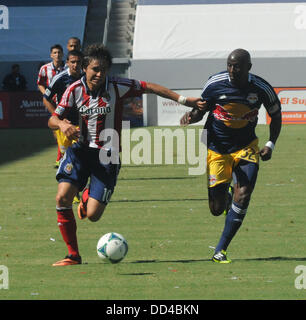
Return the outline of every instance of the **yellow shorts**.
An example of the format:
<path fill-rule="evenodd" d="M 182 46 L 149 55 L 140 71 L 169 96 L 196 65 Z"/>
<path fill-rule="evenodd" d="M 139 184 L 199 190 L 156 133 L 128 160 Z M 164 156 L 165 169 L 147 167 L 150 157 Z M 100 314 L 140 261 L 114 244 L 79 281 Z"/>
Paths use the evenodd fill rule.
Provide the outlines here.
<path fill-rule="evenodd" d="M 219 184 L 224 183 L 230 183 L 232 179 L 232 174 L 233 168 L 235 168 L 241 159 L 246 161 L 255 163 L 259 164 L 259 155 L 258 138 L 250 143 L 247 147 L 230 154 L 220 154 L 212 150 L 208 149 L 207 158 L 207 169 L 208 187 L 214 187 Z"/>
<path fill-rule="evenodd" d="M 55 133 L 56 138 L 58 146 L 59 146 L 61 154 L 63 155 L 66 151 L 66 149 L 74 143 L 78 141 L 76 140 L 72 140 L 68 139 L 64 133 L 59 129 L 58 129 L 54 131 Z"/>

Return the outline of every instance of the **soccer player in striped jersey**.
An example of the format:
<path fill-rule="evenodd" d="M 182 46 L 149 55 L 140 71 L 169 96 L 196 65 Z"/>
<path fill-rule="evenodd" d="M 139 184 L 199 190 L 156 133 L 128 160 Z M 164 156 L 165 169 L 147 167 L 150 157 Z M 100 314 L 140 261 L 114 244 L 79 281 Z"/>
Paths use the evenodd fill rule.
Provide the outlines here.
<path fill-rule="evenodd" d="M 40 92 L 41 92 L 43 96 L 47 88 L 51 83 L 53 77 L 59 73 L 64 70 L 65 66 L 63 59 L 63 49 L 60 44 L 56 44 L 50 47 L 50 56 L 52 61 L 42 66 L 41 67 L 38 74 L 37 85 Z M 55 167 L 58 167 L 59 162 L 61 155 L 60 149 L 58 146 L 57 159 L 56 157 Z M 53 106 L 47 106 L 48 111 L 52 114 L 53 110 Z M 55 94 L 53 98 L 54 103 L 57 103 L 58 101 Z M 56 140 L 56 132 L 54 132 L 54 137 Z"/>
<path fill-rule="evenodd" d="M 50 119 L 48 124 L 51 129 L 60 129 L 69 139 L 78 139 L 79 141 L 68 148 L 60 164 L 56 177 L 59 183 L 56 199 L 58 225 L 68 249 L 68 256 L 52 265 L 57 266 L 67 266 L 81 263 L 81 257 L 79 253 L 76 230 L 76 224 L 72 207 L 72 199 L 78 192 L 83 190 L 81 201 L 78 208 L 78 216 L 82 219 L 87 218 L 94 222 L 100 219 L 110 199 L 115 187 L 120 168 L 120 161 L 119 157 L 122 122 L 123 103 L 126 98 L 138 97 L 145 93 L 153 93 L 177 101 L 190 107 L 204 108 L 201 98 L 182 97 L 175 92 L 160 85 L 131 79 L 112 77 L 107 74 L 113 62 L 110 53 L 103 45 L 93 44 L 86 49 L 84 55 L 83 69 L 85 74 L 81 79 L 68 87 L 55 111 Z M 66 116 L 73 110 L 77 110 L 81 117 L 80 129 L 65 120 Z M 86 187 L 89 178 L 90 180 L 89 186 Z"/>
<path fill-rule="evenodd" d="M 271 159 L 273 149 L 281 130 L 281 104 L 271 85 L 259 76 L 249 73 L 252 65 L 249 52 L 243 49 L 235 49 L 227 58 L 227 71 L 221 72 L 210 77 L 205 85 L 201 96 L 206 102 L 205 111 L 194 110 L 185 114 L 181 119 L 181 125 L 198 122 L 202 119 L 207 110 L 209 114 L 205 126 L 207 130 L 207 167 L 209 207 L 212 214 L 218 216 L 225 212 L 226 216 L 224 229 L 215 250 L 212 261 L 222 263 L 230 263 L 226 251 L 228 246 L 240 227 L 245 217 L 256 181 L 259 167 L 259 157 L 264 161 Z M 255 131 L 258 119 L 258 111 L 262 104 L 271 118 L 269 140 L 263 148 L 259 149 L 257 137 Z M 230 186 L 233 179 L 234 189 Z"/>
<path fill-rule="evenodd" d="M 54 44 L 50 49 L 50 56 L 52 60 L 52 61 L 48 63 L 43 65 L 40 69 L 38 75 L 37 83 L 39 91 L 43 94 L 44 94 L 46 89 L 50 84 L 54 76 L 62 71 L 63 71 L 65 65 L 63 61 L 63 49 L 61 45 L 57 44 Z M 48 110 L 51 112 L 52 114 L 52 110 Z"/>

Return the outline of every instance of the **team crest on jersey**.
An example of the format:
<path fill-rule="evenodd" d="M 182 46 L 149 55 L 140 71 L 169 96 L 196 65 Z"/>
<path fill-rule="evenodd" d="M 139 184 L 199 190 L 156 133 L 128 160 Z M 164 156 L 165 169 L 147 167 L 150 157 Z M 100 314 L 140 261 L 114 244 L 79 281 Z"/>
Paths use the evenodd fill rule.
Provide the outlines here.
<path fill-rule="evenodd" d="M 249 93 L 246 99 L 247 99 L 247 101 L 251 104 L 255 104 L 258 100 L 258 95 L 255 93 Z"/>
<path fill-rule="evenodd" d="M 209 184 L 210 186 L 214 185 L 217 181 L 216 175 L 209 175 L 208 180 L 209 180 Z"/>
<path fill-rule="evenodd" d="M 73 165 L 72 163 L 67 163 L 64 169 L 65 173 L 69 175 L 72 173 Z"/>

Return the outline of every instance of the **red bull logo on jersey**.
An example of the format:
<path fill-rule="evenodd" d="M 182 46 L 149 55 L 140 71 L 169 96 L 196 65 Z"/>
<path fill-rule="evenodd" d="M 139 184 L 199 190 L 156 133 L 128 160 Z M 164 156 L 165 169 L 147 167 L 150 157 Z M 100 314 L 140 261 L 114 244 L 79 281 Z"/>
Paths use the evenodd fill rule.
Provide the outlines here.
<path fill-rule="evenodd" d="M 252 122 L 256 121 L 258 114 L 258 109 L 254 109 L 249 112 L 243 115 L 241 119 L 243 120 L 247 120 L 251 122 Z"/>
<path fill-rule="evenodd" d="M 250 109 L 250 107 L 244 104 L 236 103 L 230 103 L 223 106 L 217 104 L 215 109 L 213 112 L 215 119 L 220 120 L 227 126 L 231 128 L 242 128 L 246 126 L 250 122 L 256 121 L 258 113 L 258 109 Z"/>

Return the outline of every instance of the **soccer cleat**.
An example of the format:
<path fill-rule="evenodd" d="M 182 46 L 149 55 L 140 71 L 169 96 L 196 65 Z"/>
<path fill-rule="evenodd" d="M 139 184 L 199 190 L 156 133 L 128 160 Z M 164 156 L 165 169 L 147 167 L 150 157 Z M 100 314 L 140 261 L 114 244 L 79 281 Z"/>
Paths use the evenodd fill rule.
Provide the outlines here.
<path fill-rule="evenodd" d="M 227 258 L 227 254 L 225 250 L 222 250 L 214 254 L 213 258 L 212 256 L 212 261 L 215 262 L 223 264 L 229 263 L 233 262 L 231 260 Z"/>
<path fill-rule="evenodd" d="M 82 195 L 80 199 L 80 202 L 78 206 L 78 216 L 81 220 L 86 218 L 87 216 L 87 206 L 89 195 L 89 189 L 86 187 L 83 191 Z"/>
<path fill-rule="evenodd" d="M 80 197 L 78 193 L 74 198 L 73 200 L 73 204 L 80 203 Z"/>
<path fill-rule="evenodd" d="M 80 256 L 77 256 L 67 255 L 65 258 L 52 264 L 52 266 L 65 266 L 81 264 L 82 262 L 82 260 Z"/>
<path fill-rule="evenodd" d="M 227 215 L 228 211 L 230 210 L 233 198 L 234 190 L 233 186 L 230 185 L 228 191 L 228 202 L 226 208 L 223 213 L 225 215 Z"/>

